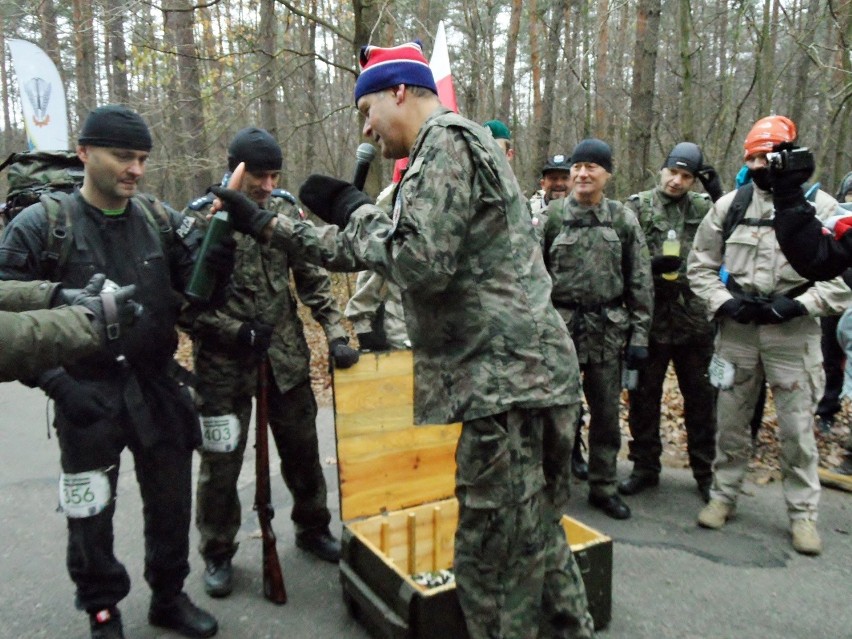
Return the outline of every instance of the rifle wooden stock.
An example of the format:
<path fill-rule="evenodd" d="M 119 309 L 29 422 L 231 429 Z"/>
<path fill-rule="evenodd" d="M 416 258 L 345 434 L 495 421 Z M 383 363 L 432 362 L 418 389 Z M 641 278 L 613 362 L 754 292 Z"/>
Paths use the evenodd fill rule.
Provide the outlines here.
<path fill-rule="evenodd" d="M 276 547 L 276 539 L 272 526 L 274 511 L 271 500 L 268 434 L 268 396 L 267 359 L 265 354 L 258 367 L 258 381 L 256 415 L 256 486 L 254 508 L 257 512 L 262 539 L 263 583 L 264 597 L 277 604 L 286 604 L 287 596 L 282 571 Z"/>

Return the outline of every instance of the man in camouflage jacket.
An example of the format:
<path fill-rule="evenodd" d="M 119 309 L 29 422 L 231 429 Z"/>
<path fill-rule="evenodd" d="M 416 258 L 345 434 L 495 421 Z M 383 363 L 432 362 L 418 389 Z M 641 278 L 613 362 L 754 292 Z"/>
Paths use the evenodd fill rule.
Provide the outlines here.
<path fill-rule="evenodd" d="M 707 318 L 705 302 L 691 291 L 685 272 L 686 259 L 698 226 L 711 206 L 710 197 L 690 190 L 704 164 L 699 146 L 689 142 L 682 142 L 674 147 L 662 166 L 657 188 L 631 196 L 626 203 L 639 220 L 650 252 L 654 287 L 654 312 L 651 326 L 648 363 L 639 373 L 637 387 L 629 393 L 629 423 L 632 439 L 629 444 L 629 457 L 634 463 L 630 477 L 620 483 L 618 489 L 621 494 L 632 495 L 658 483 L 661 470 L 660 410 L 664 382 L 668 365 L 672 360 L 683 400 L 690 466 L 702 497 L 708 501 L 715 447 L 715 397 L 707 373 L 713 350 L 714 327 Z M 663 255 L 663 244 L 671 232 L 680 246 L 679 255 Z"/>
<path fill-rule="evenodd" d="M 330 225 L 317 228 L 280 215 L 265 226 L 263 236 L 334 270 L 373 269 L 400 285 L 414 358 L 414 414 L 418 424 L 463 422 L 457 449 L 456 495 L 459 501 L 459 522 L 455 541 L 454 568 L 460 601 L 471 639 L 491 637 L 590 637 L 594 631 L 581 575 L 567 545 L 559 520 L 567 505 L 573 423 L 579 409 L 579 372 L 570 335 L 550 302 L 550 282 L 529 219 L 528 205 L 501 149 L 486 129 L 441 107 L 435 84 L 418 42 L 392 48 L 364 47 L 361 56 L 362 72 L 356 84 L 356 104 L 366 119 L 363 134 L 378 141 L 386 158 L 409 157 L 410 164 L 397 189 L 391 217 L 351 184 L 315 174 L 302 185 L 299 198 Z M 265 220 L 239 193 L 216 189 L 240 219 Z"/>
<path fill-rule="evenodd" d="M 553 282 L 552 298 L 573 338 L 583 376 L 583 386 L 590 413 L 589 436 L 589 502 L 613 518 L 630 518 L 630 510 L 617 493 L 616 459 L 620 446 L 619 408 L 621 389 L 622 358 L 627 369 L 639 369 L 646 359 L 653 300 L 650 260 L 643 233 L 634 214 L 619 203 L 604 196 L 603 190 L 611 175 L 612 163 L 610 146 L 596 138 L 580 141 L 571 154 L 573 190 L 567 198 L 553 200 L 548 207 L 549 215 L 544 230 L 544 257 Z"/>
<path fill-rule="evenodd" d="M 238 232 L 236 264 L 225 304 L 220 309 L 199 315 L 191 326 L 204 438 L 197 491 L 196 524 L 201 535 L 200 551 L 206 562 L 205 588 L 213 596 L 225 596 L 231 592 L 232 576 L 231 559 L 237 549 L 235 538 L 242 521 L 237 485 L 250 425 L 252 399 L 256 391 L 258 365 L 264 358 L 268 361 L 269 423 L 281 461 L 282 476 L 294 499 L 291 516 L 296 526 L 296 545 L 330 562 L 339 559 L 339 542 L 330 534 L 326 486 L 319 457 L 316 425 L 317 405 L 310 384 L 310 355 L 295 297 L 290 288 L 290 273 L 300 300 L 310 309 L 328 337 L 330 356 L 337 366 L 351 366 L 359 354 L 347 345 L 348 337 L 340 323 L 342 315 L 332 296 L 330 278 L 325 270 L 294 258 L 278 246 L 260 244 L 251 237 Z M 232 171 L 241 161 L 247 163 L 241 190 L 259 206 L 298 220 L 302 215 L 292 194 L 277 188 L 282 162 L 281 148 L 267 131 L 251 127 L 238 132 L 229 147 L 229 167 Z M 204 223 L 215 198 L 210 194 L 191 203 L 185 211 Z"/>

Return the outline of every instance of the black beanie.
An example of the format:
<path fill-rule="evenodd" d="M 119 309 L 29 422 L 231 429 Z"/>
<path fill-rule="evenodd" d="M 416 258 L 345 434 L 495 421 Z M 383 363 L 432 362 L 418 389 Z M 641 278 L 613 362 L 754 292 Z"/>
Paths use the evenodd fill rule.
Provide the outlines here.
<path fill-rule="evenodd" d="M 612 172 L 612 154 L 610 146 L 606 143 L 598 139 L 592 138 L 583 140 L 576 145 L 573 151 L 570 159 L 572 163 L 588 162 L 597 164 L 610 173 Z"/>
<path fill-rule="evenodd" d="M 703 165 L 703 155 L 700 149 L 696 144 L 689 142 L 681 142 L 676 145 L 669 154 L 666 160 L 661 168 L 676 168 L 685 170 L 695 176 Z"/>
<path fill-rule="evenodd" d="M 104 147 L 129 149 L 141 151 L 150 151 L 152 147 L 152 139 L 148 126 L 138 113 L 122 105 L 106 105 L 93 110 L 88 114 L 77 142 L 81 145 L 88 145 Z"/>
<path fill-rule="evenodd" d="M 230 143 L 228 150 L 228 162 L 229 170 L 233 171 L 240 162 L 245 162 L 247 171 L 280 171 L 283 164 L 282 150 L 276 140 L 265 130 L 255 127 L 248 127 L 239 131 Z"/>

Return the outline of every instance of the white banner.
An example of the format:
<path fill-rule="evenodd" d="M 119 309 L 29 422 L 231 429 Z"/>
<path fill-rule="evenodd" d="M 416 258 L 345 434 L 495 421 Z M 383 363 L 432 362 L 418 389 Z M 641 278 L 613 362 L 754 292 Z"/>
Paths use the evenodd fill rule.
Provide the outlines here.
<path fill-rule="evenodd" d="M 12 58 L 12 65 L 17 76 L 27 137 L 30 147 L 36 150 L 64 150 L 69 148 L 69 137 L 65 94 L 58 71 L 49 56 L 39 47 L 28 41 L 17 39 L 7 39 L 6 43 Z"/>

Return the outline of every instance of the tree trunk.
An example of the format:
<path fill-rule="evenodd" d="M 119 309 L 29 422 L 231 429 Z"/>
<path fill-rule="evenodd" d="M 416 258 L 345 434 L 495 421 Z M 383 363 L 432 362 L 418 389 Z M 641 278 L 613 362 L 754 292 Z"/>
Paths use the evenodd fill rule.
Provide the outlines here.
<path fill-rule="evenodd" d="M 594 72 L 595 77 L 594 88 L 594 119 L 593 130 L 596 137 L 610 140 L 612 120 L 607 109 L 609 102 L 608 97 L 609 91 L 608 76 L 609 54 L 609 0 L 598 0 L 597 23 L 597 42 L 595 47 L 596 57 Z"/>
<path fill-rule="evenodd" d="M 275 8 L 276 4 L 274 0 L 262 0 L 260 8 L 260 49 L 258 56 L 260 65 L 259 76 L 261 83 L 261 94 L 260 101 L 262 125 L 274 138 L 278 139 L 278 131 L 276 110 L 277 104 L 277 91 L 278 87 L 277 76 L 276 52 L 277 18 L 275 14 Z"/>
<path fill-rule="evenodd" d="M 655 74 L 661 12 L 661 0 L 640 0 L 637 13 L 630 114 L 629 137 L 631 144 L 628 148 L 629 184 L 638 190 L 650 174 L 649 167 L 649 159 L 651 132 L 653 127 L 653 102 L 655 83 Z"/>
<path fill-rule="evenodd" d="M 510 120 L 511 99 L 515 80 L 514 68 L 516 61 L 521 18 L 522 0 L 512 0 L 512 4 L 504 65 L 504 71 L 501 89 L 499 106 L 496 117 L 509 124 Z"/>
<path fill-rule="evenodd" d="M 129 91 L 127 75 L 128 61 L 124 33 L 124 16 L 127 9 L 126 1 L 122 1 L 109 3 L 110 9 L 106 14 L 107 43 L 109 44 L 109 68 L 111 81 L 109 85 L 110 103 L 129 104 Z"/>
<path fill-rule="evenodd" d="M 81 126 L 88 112 L 97 106 L 96 83 L 96 52 L 93 35 L 94 29 L 91 1 L 87 0 L 72 0 L 72 21 L 74 33 L 75 49 L 75 74 L 77 90 L 76 112 L 79 126 Z"/>
<path fill-rule="evenodd" d="M 553 123 L 555 92 L 562 26 L 567 5 L 567 0 L 556 0 L 551 6 L 549 12 L 549 21 L 545 24 L 548 35 L 548 44 L 545 59 L 544 82 L 544 91 L 542 97 L 541 115 L 536 147 L 536 157 L 544 160 L 550 153 L 550 147 Z"/>

